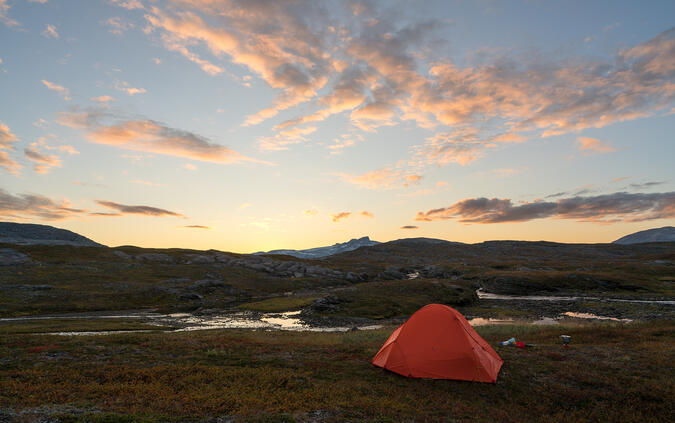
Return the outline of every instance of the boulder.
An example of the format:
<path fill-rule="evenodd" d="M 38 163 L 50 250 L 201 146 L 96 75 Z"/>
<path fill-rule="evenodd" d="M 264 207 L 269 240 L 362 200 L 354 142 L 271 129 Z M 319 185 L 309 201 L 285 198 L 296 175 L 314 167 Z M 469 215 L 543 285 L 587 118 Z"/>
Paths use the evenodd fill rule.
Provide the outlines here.
<path fill-rule="evenodd" d="M 134 257 L 136 260 L 143 261 L 157 262 L 166 263 L 173 263 L 174 261 L 172 257 L 166 254 L 160 253 L 142 253 L 144 254 L 139 254 Z"/>
<path fill-rule="evenodd" d="M 197 254 L 187 254 L 183 256 L 183 257 L 187 264 L 208 264 L 215 263 L 216 259 L 214 256 L 210 256 Z"/>
<path fill-rule="evenodd" d="M 339 310 L 340 299 L 333 295 L 328 295 L 326 297 L 314 300 L 310 306 L 314 311 L 321 312 L 335 312 Z"/>
<path fill-rule="evenodd" d="M 189 301 L 198 300 L 202 300 L 203 298 L 203 296 L 195 293 L 186 293 L 179 296 L 180 301 L 181 300 L 191 300 Z"/>

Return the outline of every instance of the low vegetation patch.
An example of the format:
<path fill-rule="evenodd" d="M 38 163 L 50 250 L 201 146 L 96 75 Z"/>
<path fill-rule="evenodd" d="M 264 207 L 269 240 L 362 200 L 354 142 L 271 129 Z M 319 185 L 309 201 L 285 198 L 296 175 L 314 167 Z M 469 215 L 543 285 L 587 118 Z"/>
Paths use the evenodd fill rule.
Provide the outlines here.
<path fill-rule="evenodd" d="M 455 281 L 432 279 L 415 279 L 411 280 L 395 280 L 376 282 L 361 283 L 348 288 L 334 291 L 333 296 L 337 298 L 337 306 L 326 314 L 349 317 L 362 317 L 376 319 L 382 319 L 401 316 L 409 316 L 421 307 L 430 303 L 437 303 L 449 305 L 466 305 L 472 303 L 477 298 L 473 289 L 468 282 L 459 280 Z"/>
<path fill-rule="evenodd" d="M 496 385 L 444 380 L 408 379 L 373 366 L 369 362 L 393 329 L 339 333 L 220 330 L 186 333 L 138 333 L 76 337 L 0 334 L 0 413 L 56 409 L 61 405 L 90 412 L 81 414 L 59 412 L 41 417 L 46 420 L 69 422 L 88 421 L 115 422 L 183 420 L 202 421 L 231 418 L 235 421 L 445 421 L 468 422 L 655 422 L 672 421 L 674 415 L 675 373 L 671 364 L 675 358 L 675 322 L 666 321 L 627 325 L 607 324 L 554 326 L 550 327 L 510 325 L 479 327 L 478 331 L 498 352 L 505 361 Z M 535 346 L 529 348 L 497 347 L 498 342 L 513 337 Z M 571 335 L 570 349 L 563 349 L 558 336 Z"/>

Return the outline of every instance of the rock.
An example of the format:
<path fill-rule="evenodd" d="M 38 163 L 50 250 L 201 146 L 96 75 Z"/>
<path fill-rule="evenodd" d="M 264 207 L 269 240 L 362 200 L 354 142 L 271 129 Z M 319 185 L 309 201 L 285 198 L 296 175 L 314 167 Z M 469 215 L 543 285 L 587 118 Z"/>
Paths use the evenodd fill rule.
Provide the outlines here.
<path fill-rule="evenodd" d="M 0 248 L 0 265 L 18 265 L 27 263 L 31 261 L 30 257 L 20 252 L 10 248 Z"/>
<path fill-rule="evenodd" d="M 389 267 L 379 274 L 380 278 L 385 279 L 404 279 L 406 275 L 399 270 L 398 268 L 394 267 Z"/>
<path fill-rule="evenodd" d="M 187 293 L 179 296 L 179 299 L 182 300 L 202 300 L 203 298 L 203 296 L 195 293 Z"/>
<path fill-rule="evenodd" d="M 358 275 L 357 275 L 352 272 L 348 272 L 345 277 L 349 282 L 359 282 L 363 279 Z"/>
<path fill-rule="evenodd" d="M 144 253 L 135 256 L 134 258 L 137 260 L 142 261 L 160 262 L 165 263 L 172 263 L 174 262 L 173 258 L 166 254 L 158 253 Z"/>
<path fill-rule="evenodd" d="M 206 280 L 201 280 L 195 281 L 193 285 L 192 285 L 187 289 L 209 288 L 220 287 L 224 287 L 226 286 L 224 282 L 219 280 L 205 279 Z"/>
<path fill-rule="evenodd" d="M 326 297 L 314 300 L 310 306 L 314 310 L 320 312 L 335 312 L 339 310 L 340 299 L 333 295 L 328 295 Z"/>
<path fill-rule="evenodd" d="M 125 260 L 129 260 L 133 258 L 128 254 L 124 252 L 119 250 L 115 250 L 114 252 L 113 250 L 113 254 L 120 258 Z"/>
<path fill-rule="evenodd" d="M 210 256 L 195 254 L 187 254 L 182 257 L 186 260 L 186 264 L 206 264 L 215 263 L 216 259 L 214 256 Z"/>

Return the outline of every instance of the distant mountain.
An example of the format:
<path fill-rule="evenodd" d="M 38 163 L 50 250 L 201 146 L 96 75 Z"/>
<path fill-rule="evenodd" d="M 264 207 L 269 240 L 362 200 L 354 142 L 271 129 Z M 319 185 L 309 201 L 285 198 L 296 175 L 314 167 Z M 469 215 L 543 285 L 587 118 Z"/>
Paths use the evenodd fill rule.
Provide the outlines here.
<path fill-rule="evenodd" d="M 258 252 L 254 254 L 272 254 L 287 255 L 299 258 L 306 258 L 311 259 L 324 257 L 348 251 L 356 250 L 361 247 L 380 244 L 379 242 L 370 240 L 368 236 L 357 239 L 353 239 L 344 243 L 337 243 L 331 246 L 311 248 L 312 249 L 298 250 L 283 249 L 264 252 Z"/>
<path fill-rule="evenodd" d="M 675 227 L 671 226 L 661 227 L 637 232 L 623 237 L 613 242 L 615 244 L 620 244 L 624 245 L 631 244 L 655 242 L 675 242 Z"/>
<path fill-rule="evenodd" d="M 85 237 L 71 231 L 46 225 L 16 223 L 10 222 L 0 222 L 0 243 L 25 244 L 61 245 L 84 246 L 94 246 L 103 247 L 103 245 L 95 242 Z"/>

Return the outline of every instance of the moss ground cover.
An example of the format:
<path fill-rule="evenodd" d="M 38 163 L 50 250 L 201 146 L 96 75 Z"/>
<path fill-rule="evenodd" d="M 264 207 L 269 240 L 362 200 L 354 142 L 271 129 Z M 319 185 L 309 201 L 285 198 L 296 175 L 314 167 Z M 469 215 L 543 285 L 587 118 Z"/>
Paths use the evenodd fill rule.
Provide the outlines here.
<path fill-rule="evenodd" d="M 135 333 L 101 336 L 67 337 L 43 335 L 0 334 L 0 411 L 45 410 L 68 406 L 83 412 L 53 412 L 59 421 L 202 421 L 227 416 L 237 421 L 350 421 L 609 422 L 671 422 L 675 416 L 673 401 L 675 397 L 675 322 L 653 321 L 648 323 L 575 325 L 546 327 L 509 325 L 478 327 L 479 333 L 492 345 L 512 336 L 536 346 L 523 350 L 511 347 L 495 348 L 505 361 L 497 384 L 489 384 L 404 378 L 372 366 L 369 361 L 393 329 L 336 333 L 218 330 L 187 333 Z M 562 349 L 558 337 L 563 333 L 572 337 L 571 349 Z"/>

